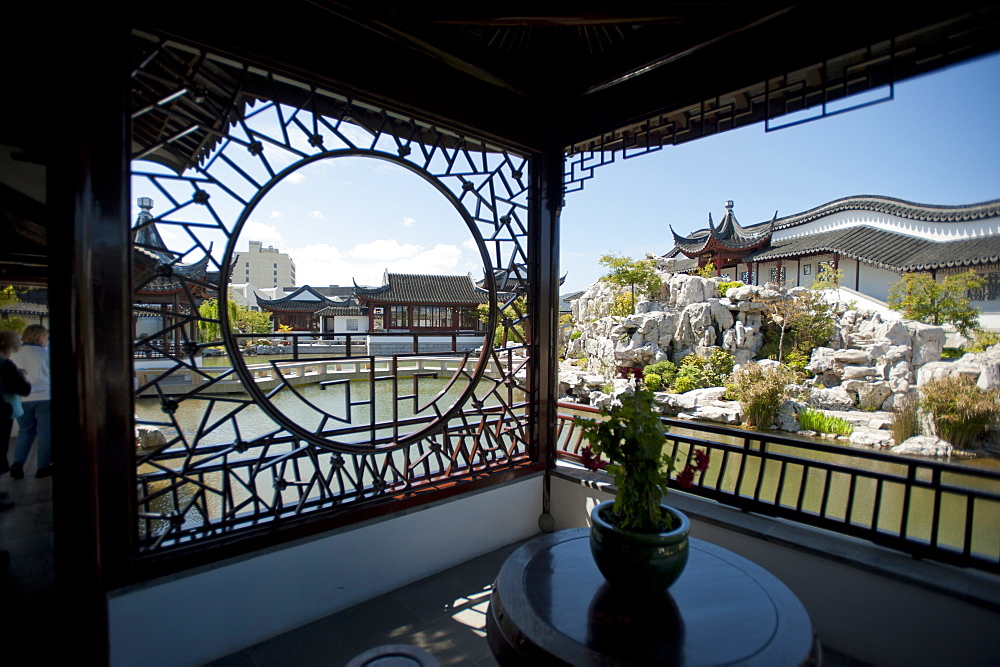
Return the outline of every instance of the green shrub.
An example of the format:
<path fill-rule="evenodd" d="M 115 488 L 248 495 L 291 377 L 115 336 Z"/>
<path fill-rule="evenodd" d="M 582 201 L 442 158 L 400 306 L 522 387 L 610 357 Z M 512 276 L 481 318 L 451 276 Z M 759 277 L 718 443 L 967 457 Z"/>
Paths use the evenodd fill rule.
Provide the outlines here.
<path fill-rule="evenodd" d="M 635 299 L 631 293 L 624 293 L 615 296 L 610 306 L 609 314 L 613 316 L 619 316 L 626 317 L 632 315 L 634 312 Z"/>
<path fill-rule="evenodd" d="M 578 339 L 582 336 L 582 332 L 578 331 L 572 331 L 569 337 L 569 340 L 576 340 Z"/>
<path fill-rule="evenodd" d="M 727 290 L 731 288 L 743 286 L 745 284 L 741 281 L 719 281 L 718 288 L 721 296 L 725 298 Z"/>
<path fill-rule="evenodd" d="M 658 390 L 665 390 L 669 388 L 673 385 L 677 372 L 677 365 L 670 361 L 664 360 L 644 367 L 644 375 L 652 374 L 659 375 L 661 382 Z"/>
<path fill-rule="evenodd" d="M 985 435 L 989 426 L 997 417 L 1000 412 L 998 405 L 1000 394 L 997 390 L 986 390 L 979 388 L 969 376 L 960 375 L 928 381 L 921 388 L 920 407 L 930 413 L 937 436 L 959 449 L 967 449 Z"/>
<path fill-rule="evenodd" d="M 744 413 L 744 425 L 753 428 L 765 428 L 773 424 L 781 403 L 789 397 L 789 385 L 797 383 L 799 376 L 794 370 L 784 365 L 766 368 L 762 367 L 758 364 L 750 364 L 733 374 L 727 387 L 727 394 L 739 401 Z"/>
<path fill-rule="evenodd" d="M 948 348 L 943 348 L 941 356 L 945 359 L 959 359 L 964 355 L 965 351 L 961 348 L 947 347 Z"/>
<path fill-rule="evenodd" d="M 982 352 L 993 345 L 1000 344 L 1000 334 L 994 332 L 982 330 L 978 330 L 973 333 L 973 338 L 968 348 L 969 352 L 977 353 Z"/>
<path fill-rule="evenodd" d="M 602 386 L 602 392 L 606 394 L 612 394 L 614 391 L 615 387 L 613 383 L 608 383 Z"/>
<path fill-rule="evenodd" d="M 800 373 L 808 374 L 806 367 L 809 363 L 811 359 L 811 354 L 808 354 L 797 349 L 793 349 L 783 356 L 783 362 Z"/>
<path fill-rule="evenodd" d="M 849 422 L 843 419 L 827 414 L 820 410 L 816 410 L 808 408 L 798 413 L 797 418 L 802 429 L 812 431 L 823 434 L 832 434 L 846 436 L 850 436 L 855 427 Z"/>
<path fill-rule="evenodd" d="M 915 396 L 910 395 L 899 401 L 892 412 L 890 423 L 890 430 L 895 444 L 900 444 L 909 438 L 920 434 L 919 413 L 919 403 Z"/>
<path fill-rule="evenodd" d="M 661 376 L 658 373 L 644 372 L 643 380 L 646 388 L 653 392 L 660 391 L 663 385 Z"/>
<path fill-rule="evenodd" d="M 733 371 L 734 363 L 734 358 L 732 354 L 720 349 L 716 349 L 710 354 L 707 365 L 708 379 L 713 383 L 708 386 L 723 386 L 726 381 Z"/>
<path fill-rule="evenodd" d="M 732 354 L 722 350 L 713 350 L 708 359 L 695 355 L 689 355 L 683 358 L 672 385 L 672 392 L 677 393 L 684 393 L 693 389 L 723 386 L 733 369 L 734 361 Z"/>

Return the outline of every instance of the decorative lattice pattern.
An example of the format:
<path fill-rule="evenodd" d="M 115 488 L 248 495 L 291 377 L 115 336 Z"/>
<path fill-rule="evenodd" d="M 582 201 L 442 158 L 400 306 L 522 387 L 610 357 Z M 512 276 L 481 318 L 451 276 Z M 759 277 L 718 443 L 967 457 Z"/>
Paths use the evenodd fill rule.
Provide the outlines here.
<path fill-rule="evenodd" d="M 527 324 L 526 159 L 503 148 L 388 110 L 145 34 L 136 34 L 133 76 L 133 188 L 157 197 L 157 215 L 140 218 L 134 235 L 134 320 L 154 323 L 156 330 L 136 343 L 137 422 L 147 446 L 137 452 L 139 544 L 143 553 L 158 553 L 308 515 L 334 512 L 511 466 L 527 459 L 527 391 L 523 381 L 531 356 L 524 333 Z M 421 176 L 450 201 L 467 224 L 484 261 L 483 288 L 489 296 L 488 344 L 426 353 L 420 335 L 406 337 L 409 353 L 369 355 L 362 335 L 317 355 L 254 364 L 240 355 L 241 337 L 224 307 L 204 313 L 203 300 L 215 296 L 224 304 L 236 243 L 250 212 L 271 187 L 306 163 L 357 155 L 392 162 Z M 225 346 L 233 367 L 211 368 L 198 362 L 206 348 Z M 182 232 L 185 243 L 159 248 L 160 234 L 137 233 L 148 226 Z M 215 340 L 204 340 L 204 331 L 217 331 Z"/>

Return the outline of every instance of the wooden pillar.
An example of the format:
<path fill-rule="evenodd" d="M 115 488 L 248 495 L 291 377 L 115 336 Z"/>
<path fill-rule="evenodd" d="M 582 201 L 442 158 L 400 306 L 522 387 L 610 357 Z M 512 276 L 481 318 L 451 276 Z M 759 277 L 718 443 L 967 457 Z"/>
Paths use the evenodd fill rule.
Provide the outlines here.
<path fill-rule="evenodd" d="M 52 330 L 52 393 L 54 462 L 58 470 L 53 486 L 56 596 L 61 618 L 37 619 L 55 629 L 73 628 L 74 651 L 98 665 L 109 660 L 107 592 L 130 581 L 137 529 L 133 418 L 129 187 L 130 123 L 128 109 L 128 32 L 123 20 L 113 15 L 94 22 L 91 7 L 65 8 L 58 26 L 42 40 L 73 56 L 62 60 L 63 77 L 51 97 L 31 101 L 43 112 L 59 112 L 58 123 L 51 128 L 53 147 L 48 173 L 50 295 Z"/>
<path fill-rule="evenodd" d="M 557 343 L 559 290 L 559 218 L 563 202 L 564 154 L 561 146 L 553 146 L 542 152 L 532 154 L 529 159 L 530 180 L 528 210 L 528 271 L 530 284 L 528 337 L 531 352 L 528 385 L 531 396 L 530 450 L 534 459 L 545 464 L 546 472 L 543 483 L 542 514 L 538 520 L 543 532 L 552 530 L 550 504 L 551 473 L 555 466 L 558 377 L 558 347 Z"/>

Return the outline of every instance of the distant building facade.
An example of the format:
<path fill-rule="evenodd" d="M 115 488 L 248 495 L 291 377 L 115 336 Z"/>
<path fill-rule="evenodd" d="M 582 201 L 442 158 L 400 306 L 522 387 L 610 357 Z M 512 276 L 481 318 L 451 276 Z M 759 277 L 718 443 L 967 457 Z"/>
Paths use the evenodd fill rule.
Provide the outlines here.
<path fill-rule="evenodd" d="M 233 262 L 230 281 L 237 284 L 251 283 L 258 288 L 271 288 L 281 286 L 296 286 L 295 264 L 290 256 L 271 246 L 264 248 L 260 241 L 249 241 L 249 251 L 237 253 Z"/>
<path fill-rule="evenodd" d="M 972 269 L 986 280 L 988 286 L 969 297 L 982 312 L 982 323 L 989 328 L 1000 328 L 1000 199 L 969 205 L 924 205 L 886 197 L 865 195 L 839 199 L 807 211 L 745 227 L 737 222 L 731 201 L 726 202 L 726 215 L 717 226 L 709 215 L 709 226 L 684 237 L 673 233 L 675 246 L 666 256 L 677 258 L 676 270 L 694 269 L 712 262 L 718 275 L 752 284 L 776 283 L 787 287 L 811 285 L 824 265 L 842 273 L 841 286 L 882 303 L 888 299 L 891 285 L 908 272 L 928 273 L 940 281 L 947 275 Z"/>
<path fill-rule="evenodd" d="M 475 284 L 470 276 L 397 274 L 385 272 L 382 287 L 355 287 L 355 293 L 361 303 L 369 307 L 369 330 L 374 332 L 383 331 L 414 332 L 481 331 L 485 329 L 478 310 L 479 306 L 488 303 L 488 292 Z"/>

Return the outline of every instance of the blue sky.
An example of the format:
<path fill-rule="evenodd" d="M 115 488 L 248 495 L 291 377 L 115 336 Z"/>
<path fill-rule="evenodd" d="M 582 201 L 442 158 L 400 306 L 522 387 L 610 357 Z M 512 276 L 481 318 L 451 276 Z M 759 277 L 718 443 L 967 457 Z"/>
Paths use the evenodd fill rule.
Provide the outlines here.
<path fill-rule="evenodd" d="M 762 123 L 602 167 L 580 192 L 568 194 L 561 224 L 561 266 L 567 277 L 563 292 L 585 288 L 603 273 L 596 260 L 608 251 L 640 258 L 647 252 L 664 253 L 673 247 L 669 226 L 682 235 L 706 226 L 709 211 L 717 222 L 725 212 L 724 201 L 733 199 L 735 216 L 743 224 L 750 224 L 803 211 L 844 196 L 874 194 L 933 204 L 965 204 L 1000 198 L 1000 53 L 898 84 L 892 101 L 768 133 Z"/>
<path fill-rule="evenodd" d="M 895 100 L 813 122 L 766 133 L 762 123 L 602 167 L 582 191 L 567 194 L 561 228 L 561 272 L 567 276 L 562 293 L 584 289 L 603 273 L 597 258 L 610 252 L 636 257 L 668 251 L 672 246 L 669 225 L 682 234 L 705 226 L 709 211 L 717 221 L 724 212 L 724 200 L 734 199 L 736 217 L 745 225 L 800 212 L 844 196 L 870 193 L 930 204 L 964 204 L 1000 198 L 1000 58 L 997 54 L 896 85 Z M 380 284 L 383 271 L 482 275 L 482 264 L 461 218 L 431 186 L 404 169 L 374 159 L 344 158 L 316 163 L 294 172 L 258 203 L 240 237 L 236 250 L 244 250 L 249 240 L 258 240 L 293 255 L 299 284 Z M 155 215 L 166 205 L 163 196 L 142 179 L 133 180 L 133 197 L 150 196 L 159 202 Z M 189 245 L 178 228 L 159 226 L 169 247 Z M 219 206 L 221 216 L 238 216 L 238 209 Z"/>

